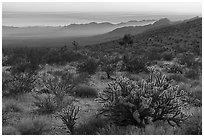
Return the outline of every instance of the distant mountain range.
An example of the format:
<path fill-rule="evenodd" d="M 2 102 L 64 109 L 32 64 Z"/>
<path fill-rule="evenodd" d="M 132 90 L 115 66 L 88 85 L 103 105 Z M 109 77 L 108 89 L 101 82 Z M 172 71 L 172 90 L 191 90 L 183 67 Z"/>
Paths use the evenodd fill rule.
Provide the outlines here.
<path fill-rule="evenodd" d="M 157 20 L 145 20 L 139 21 L 135 20 L 131 20 L 131 21 L 119 23 L 118 24 L 114 24 L 107 22 L 99 23 L 93 22 L 86 24 L 71 24 L 67 26 L 65 26 L 61 29 L 65 29 L 68 32 L 75 36 L 86 36 L 102 34 L 106 33 L 118 28 L 129 26 L 142 26 L 154 23 Z"/>
<path fill-rule="evenodd" d="M 144 20 L 140 21 L 132 20 L 131 21 L 114 24 L 107 22 L 99 23 L 93 22 L 86 24 L 71 24 L 67 26 L 60 27 L 51 27 L 53 26 L 45 27 L 40 27 L 36 26 L 30 27 L 17 27 L 7 26 L 3 26 L 3 37 L 39 37 L 46 37 L 44 38 L 51 37 L 73 37 L 90 36 L 102 34 L 109 32 L 117 28 L 119 28 L 127 26 L 143 26 L 145 25 L 154 23 L 156 20 Z"/>
<path fill-rule="evenodd" d="M 96 23 L 94 22 L 86 24 L 71 24 L 67 26 L 57 27 L 15 27 L 3 26 L 3 46 L 49 46 L 47 47 L 54 46 L 62 46 L 66 45 L 68 46 L 72 46 L 72 41 L 77 41 L 81 46 L 94 44 L 101 43 L 109 41 L 116 40 L 122 37 L 126 34 L 136 35 L 142 33 L 146 31 L 160 28 L 171 25 L 189 21 L 190 20 L 194 20 L 199 17 L 196 17 L 191 19 L 182 21 L 172 22 L 169 19 L 165 18 L 156 21 L 154 20 L 148 20 L 136 21 L 134 20 L 123 23 L 116 24 L 112 24 L 107 22 L 101 23 Z"/>

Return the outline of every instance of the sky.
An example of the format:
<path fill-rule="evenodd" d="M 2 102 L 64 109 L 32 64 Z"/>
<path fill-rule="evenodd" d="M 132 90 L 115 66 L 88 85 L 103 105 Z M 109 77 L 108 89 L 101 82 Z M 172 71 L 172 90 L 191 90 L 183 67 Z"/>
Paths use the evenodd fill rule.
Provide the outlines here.
<path fill-rule="evenodd" d="M 198 2 L 174 2 L 170 3 L 166 2 L 162 3 L 163 2 L 153 2 L 155 3 L 147 2 L 143 3 L 135 2 L 123 3 L 125 2 L 111 2 L 113 3 L 107 2 L 102 2 L 104 3 L 96 2 L 97 3 L 91 2 L 67 2 L 69 3 L 61 2 L 51 2 L 47 3 L 43 2 L 16 2 L 18 3 L 12 2 L 3 2 L 2 6 L 3 12 L 136 12 L 140 13 L 138 12 L 148 13 L 146 12 L 153 13 L 169 13 L 190 14 L 197 14 L 201 15 L 202 11 L 202 4 Z"/>

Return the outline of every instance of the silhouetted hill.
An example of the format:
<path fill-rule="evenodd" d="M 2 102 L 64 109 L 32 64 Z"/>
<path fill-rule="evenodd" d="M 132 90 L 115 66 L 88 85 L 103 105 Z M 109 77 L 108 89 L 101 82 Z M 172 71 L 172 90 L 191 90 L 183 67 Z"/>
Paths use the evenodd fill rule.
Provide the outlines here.
<path fill-rule="evenodd" d="M 152 24 L 155 26 L 157 26 L 170 25 L 171 23 L 171 21 L 167 18 L 163 18 L 159 20 Z"/>
<path fill-rule="evenodd" d="M 103 34 L 99 36 L 96 37 L 100 37 L 104 39 L 112 39 L 110 38 L 114 39 L 123 37 L 123 35 L 128 34 L 134 35 L 147 31 L 147 30 L 159 27 L 167 26 L 168 25 L 173 24 L 173 22 L 170 22 L 170 20 L 166 18 L 162 19 L 161 19 L 157 21 L 152 24 L 150 24 L 142 26 L 130 26 L 119 28 L 116 29 L 110 32 Z"/>
<path fill-rule="evenodd" d="M 71 24 L 62 28 L 63 29 L 70 33 L 74 36 L 86 36 L 102 34 L 109 32 L 117 28 L 119 28 L 127 26 L 143 26 L 149 24 L 151 24 L 155 22 L 155 20 L 141 20 L 143 21 L 131 20 L 133 21 L 124 22 L 116 24 L 114 24 L 107 22 L 99 23 L 93 22 L 85 24 Z"/>
<path fill-rule="evenodd" d="M 177 23 L 172 25 L 164 26 L 160 28 L 147 30 L 148 31 L 133 36 L 133 44 L 132 46 L 127 48 L 126 50 L 130 52 L 135 52 L 140 51 L 137 49 L 143 49 L 143 50 L 149 47 L 157 47 L 163 49 L 170 49 L 177 52 L 180 51 L 184 52 L 187 51 L 196 52 L 196 54 L 201 54 L 202 50 L 202 18 L 194 18 L 196 19 L 191 19 L 187 21 L 187 20 L 181 23 Z M 108 42 L 94 45 L 86 46 L 93 50 L 101 50 L 101 49 L 109 51 L 114 50 L 121 49 L 121 45 L 117 44 L 122 40 L 120 39 Z M 168 23 L 168 22 L 165 18 L 164 22 Z"/>

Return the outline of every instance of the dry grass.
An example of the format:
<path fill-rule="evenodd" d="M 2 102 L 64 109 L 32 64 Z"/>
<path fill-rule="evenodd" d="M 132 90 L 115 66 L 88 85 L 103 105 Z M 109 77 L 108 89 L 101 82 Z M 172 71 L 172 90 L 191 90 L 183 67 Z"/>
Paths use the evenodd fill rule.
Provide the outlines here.
<path fill-rule="evenodd" d="M 21 134 L 24 135 L 40 135 L 44 134 L 44 133 L 49 131 L 50 129 L 49 124 L 50 126 L 48 119 L 45 119 L 45 117 L 39 117 L 35 118 L 25 118 L 21 119 L 19 123 L 16 126 L 16 127 Z"/>

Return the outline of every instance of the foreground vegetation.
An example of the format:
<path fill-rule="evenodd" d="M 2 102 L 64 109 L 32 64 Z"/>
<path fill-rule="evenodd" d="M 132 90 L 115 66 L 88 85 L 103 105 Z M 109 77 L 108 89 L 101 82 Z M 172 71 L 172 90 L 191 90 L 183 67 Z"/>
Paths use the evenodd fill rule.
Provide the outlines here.
<path fill-rule="evenodd" d="M 3 134 L 41 135 L 42 134 L 83 134 L 114 135 L 135 134 L 139 135 L 158 134 L 162 135 L 179 134 L 202 134 L 202 100 L 201 67 L 202 63 L 201 40 L 202 36 L 201 29 L 201 19 L 197 19 L 191 21 L 154 30 L 149 31 L 135 36 L 125 35 L 123 39 L 102 44 L 83 47 L 73 42 L 73 47 L 43 48 L 4 48 L 3 51 L 2 111 Z"/>

